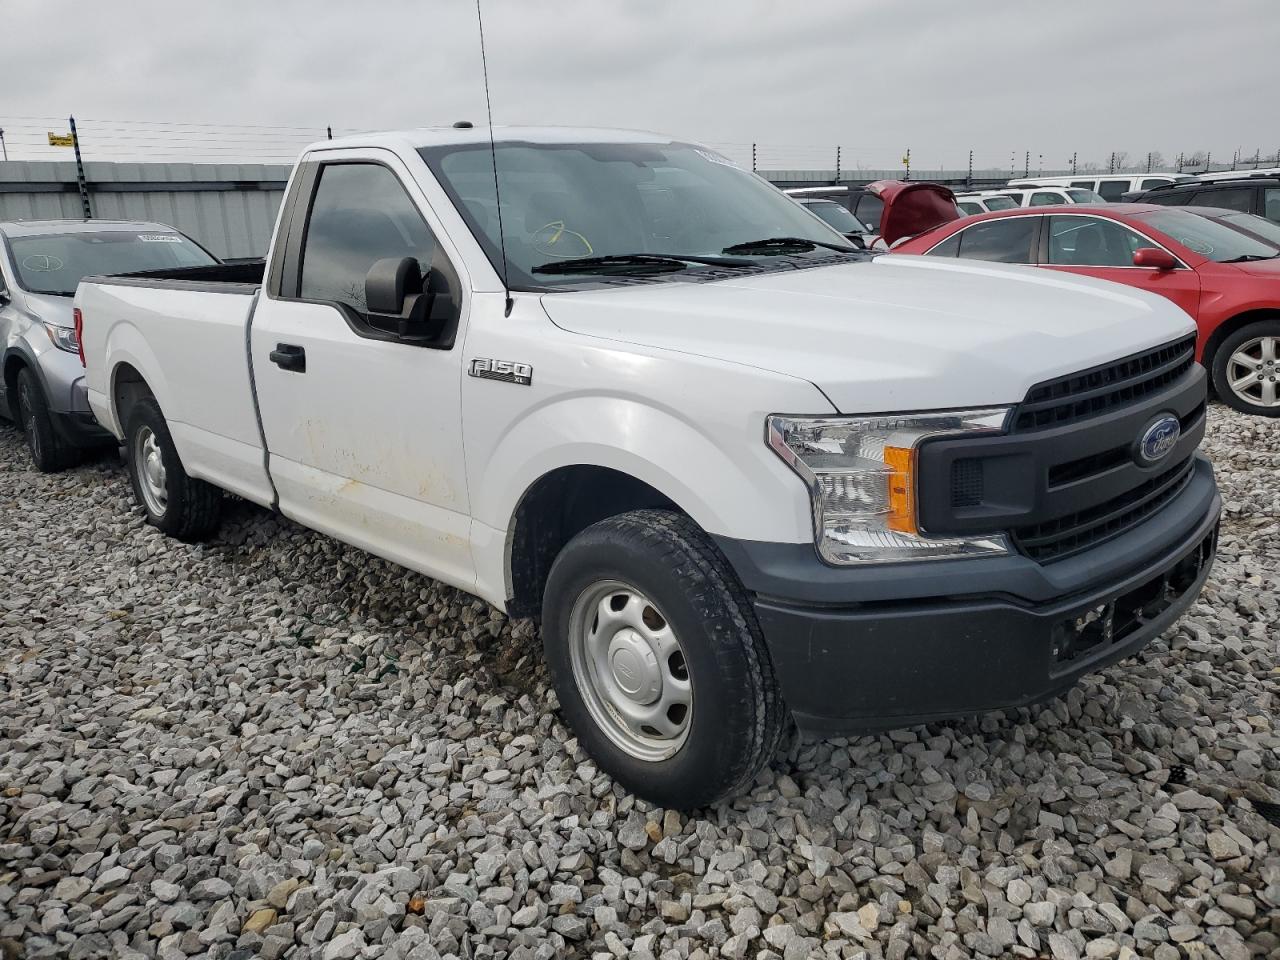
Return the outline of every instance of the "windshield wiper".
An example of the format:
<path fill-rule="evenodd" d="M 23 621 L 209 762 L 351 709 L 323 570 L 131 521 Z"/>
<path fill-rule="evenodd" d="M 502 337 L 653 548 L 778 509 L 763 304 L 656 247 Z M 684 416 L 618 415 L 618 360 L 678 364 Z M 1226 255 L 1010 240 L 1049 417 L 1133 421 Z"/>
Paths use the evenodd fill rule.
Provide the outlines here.
<path fill-rule="evenodd" d="M 1239 263 L 1259 261 L 1275 259 L 1280 256 L 1280 253 L 1271 255 L 1243 255 L 1230 259 L 1219 262 L 1230 264 L 1233 263 Z"/>
<path fill-rule="evenodd" d="M 771 252 L 785 253 L 794 251 L 806 252 L 818 247 L 849 253 L 858 252 L 856 248 L 850 245 L 843 245 L 831 242 L 794 237 L 773 237 L 735 244 L 724 248 L 722 252 L 729 254 L 760 252 L 767 254 Z"/>
<path fill-rule="evenodd" d="M 551 261 L 532 268 L 532 273 L 549 274 L 564 274 L 606 272 L 626 272 L 629 267 L 648 271 L 659 272 L 685 270 L 690 263 L 715 266 L 736 267 L 750 267 L 755 265 L 749 260 L 725 257 L 675 254 L 652 254 L 637 253 L 615 255 L 582 257 L 557 261 Z"/>

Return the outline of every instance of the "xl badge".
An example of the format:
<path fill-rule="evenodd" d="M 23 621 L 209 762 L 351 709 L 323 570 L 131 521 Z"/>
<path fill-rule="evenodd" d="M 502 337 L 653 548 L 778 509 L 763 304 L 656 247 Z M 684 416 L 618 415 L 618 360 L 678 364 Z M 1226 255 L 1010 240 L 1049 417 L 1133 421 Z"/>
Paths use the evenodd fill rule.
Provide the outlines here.
<path fill-rule="evenodd" d="M 1181 430 L 1179 419 L 1168 413 L 1159 416 L 1147 426 L 1138 441 L 1136 458 L 1141 465 L 1147 466 L 1155 464 L 1166 456 L 1174 447 L 1179 439 Z"/>
<path fill-rule="evenodd" d="M 474 377 L 502 381 L 522 385 L 530 385 L 532 380 L 532 366 L 526 363 L 486 358 L 474 358 L 471 362 L 469 374 Z"/>

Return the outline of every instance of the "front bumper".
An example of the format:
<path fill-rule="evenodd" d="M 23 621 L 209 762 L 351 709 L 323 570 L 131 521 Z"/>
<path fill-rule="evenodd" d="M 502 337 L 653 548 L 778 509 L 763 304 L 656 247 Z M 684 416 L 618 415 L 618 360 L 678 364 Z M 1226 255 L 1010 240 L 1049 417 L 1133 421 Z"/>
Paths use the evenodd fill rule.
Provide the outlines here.
<path fill-rule="evenodd" d="M 1211 571 L 1221 504 L 1207 459 L 1198 456 L 1191 482 L 1175 500 L 1136 528 L 1066 561 L 1043 565 L 1021 556 L 835 569 L 822 564 L 808 546 L 809 561 L 793 550 L 807 545 L 767 545 L 720 539 L 720 545 L 746 586 L 756 594 L 755 607 L 786 702 L 802 731 L 829 735 L 858 733 L 1032 704 L 1049 699 L 1075 684 L 1081 676 L 1136 652 L 1167 628 L 1193 603 Z"/>

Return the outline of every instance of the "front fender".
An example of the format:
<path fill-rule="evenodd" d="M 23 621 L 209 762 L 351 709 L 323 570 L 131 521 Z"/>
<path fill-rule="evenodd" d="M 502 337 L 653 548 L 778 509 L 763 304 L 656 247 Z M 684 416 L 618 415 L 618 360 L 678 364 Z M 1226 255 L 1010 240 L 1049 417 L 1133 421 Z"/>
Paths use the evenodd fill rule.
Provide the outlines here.
<path fill-rule="evenodd" d="M 675 503 L 708 533 L 779 542 L 803 542 L 813 539 L 809 499 L 801 481 L 765 446 L 763 417 L 743 430 L 726 434 L 694 422 L 677 411 L 624 396 L 582 395 L 558 399 L 529 410 L 503 433 L 486 460 L 495 467 L 480 472 L 478 485 L 473 484 L 476 519 L 497 530 L 507 529 L 522 498 L 539 478 L 563 466 L 586 465 L 610 468 L 645 482 Z"/>

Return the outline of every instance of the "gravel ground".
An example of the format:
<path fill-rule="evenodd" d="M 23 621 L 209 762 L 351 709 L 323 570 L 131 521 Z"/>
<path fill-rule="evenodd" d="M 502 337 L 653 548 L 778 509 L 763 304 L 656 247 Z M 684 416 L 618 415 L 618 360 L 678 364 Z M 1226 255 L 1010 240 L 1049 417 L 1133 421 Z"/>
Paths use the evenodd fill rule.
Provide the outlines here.
<path fill-rule="evenodd" d="M 140 523 L 121 470 L 108 458 L 55 477 L 34 474 L 13 428 L 0 426 L 0 954 L 28 957 L 278 958 L 829 957 L 1280 958 L 1280 830 L 1263 818 L 1280 796 L 1280 658 L 1275 624 L 1280 613 L 1280 424 L 1212 409 L 1209 442 L 1228 505 L 1219 559 L 1206 592 L 1179 628 L 1046 707 L 842 742 L 794 743 L 747 796 L 693 818 L 652 807 L 614 789 L 558 721 L 530 622 L 510 622 L 480 602 L 246 505 L 235 505 L 219 539 L 202 547 L 175 543 Z"/>

